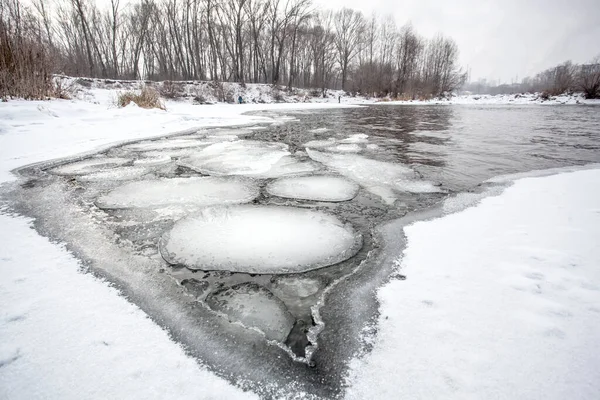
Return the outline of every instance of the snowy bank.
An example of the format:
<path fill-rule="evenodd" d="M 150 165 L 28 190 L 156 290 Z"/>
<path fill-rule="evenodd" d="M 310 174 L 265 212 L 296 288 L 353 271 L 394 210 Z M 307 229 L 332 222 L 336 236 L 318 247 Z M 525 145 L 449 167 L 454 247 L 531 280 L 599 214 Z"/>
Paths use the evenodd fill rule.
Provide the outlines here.
<path fill-rule="evenodd" d="M 270 124 L 276 122 L 272 118 L 244 115 L 247 111 L 270 110 L 312 109 L 345 106 L 349 105 L 329 104 L 238 104 L 196 105 L 181 101 L 166 101 L 167 111 L 155 109 L 149 110 L 139 108 L 133 104 L 124 108 L 117 108 L 114 103 L 118 92 L 114 90 L 93 89 L 85 91 L 85 99 L 41 101 L 14 100 L 0 104 L 0 183 L 14 179 L 8 171 L 31 163 L 70 156 L 99 149 L 105 146 L 123 141 L 164 136 L 178 132 L 191 131 L 203 127 L 227 126 L 260 123 Z"/>
<path fill-rule="evenodd" d="M 113 97 L 125 91 L 138 90 L 147 85 L 153 87 L 165 98 L 185 103 L 198 105 L 236 103 L 240 95 L 245 103 L 263 104 L 280 103 L 329 103 L 360 104 L 415 105 L 575 105 L 600 105 L 600 100 L 586 100 L 582 93 L 564 94 L 547 97 L 540 93 L 500 94 L 496 95 L 482 94 L 455 94 L 447 98 L 433 98 L 429 100 L 393 100 L 388 97 L 380 98 L 357 93 L 352 94 L 339 89 L 326 89 L 324 97 L 320 89 L 294 88 L 289 92 L 286 87 L 266 84 L 243 84 L 232 82 L 192 81 L 166 81 L 162 82 L 98 79 L 59 76 L 55 77 L 73 98 L 92 101 L 97 93 L 113 93 Z"/>
<path fill-rule="evenodd" d="M 584 98 L 582 94 L 578 93 L 570 95 L 566 94 L 544 98 L 541 93 L 524 93 L 522 94 L 480 95 L 455 95 L 451 97 L 442 99 L 436 98 L 428 100 L 386 101 L 381 101 L 376 104 L 395 105 L 600 105 L 600 100 L 589 100 Z"/>
<path fill-rule="evenodd" d="M 498 196 L 485 198 L 478 206 L 434 220 L 415 223 L 404 228 L 407 246 L 399 263 L 399 271 L 407 280 L 393 280 L 379 290 L 378 297 L 381 304 L 377 336 L 373 340 L 373 350 L 361 359 L 353 360 L 347 398 L 466 399 L 563 399 L 567 398 L 596 399 L 600 393 L 600 354 L 596 350 L 600 344 L 600 247 L 600 168 L 543 177 L 521 179 Z"/>
<path fill-rule="evenodd" d="M 63 399 L 144 398 L 212 399 L 255 398 L 253 394 L 244 392 L 210 372 L 184 353 L 183 349 L 141 311 L 107 283 L 81 272 L 82 264 L 61 245 L 53 243 L 34 231 L 29 219 L 4 213 L 0 203 L 0 269 L 3 275 L 0 288 L 0 398 L 59 398 Z M 340 106 L 321 104 L 258 104 L 198 106 L 183 102 L 167 101 L 168 111 L 146 110 L 133 106 L 120 109 L 113 106 L 115 92 L 107 90 L 89 90 L 86 100 L 27 101 L 15 100 L 0 104 L 0 184 L 16 179 L 10 171 L 27 164 L 89 152 L 123 141 L 166 135 L 201 127 L 260 123 L 280 123 L 272 118 L 242 115 L 247 111 L 264 110 L 309 109 Z"/>
<path fill-rule="evenodd" d="M 551 324 L 540 332 L 556 332 L 524 344 L 515 339 L 517 353 L 529 355 L 523 364 L 530 376 L 535 363 L 541 363 L 540 376 L 557 383 L 558 372 L 535 352 L 547 349 L 566 366 L 568 349 L 588 365 L 599 363 L 572 343 L 573 336 L 585 345 L 582 332 L 599 333 L 590 318 L 582 323 L 580 309 L 559 296 L 555 276 L 568 282 L 566 291 L 581 297 L 593 289 L 577 286 L 579 278 L 555 272 L 542 272 L 550 288 L 538 296 L 540 302 L 530 301 L 527 288 L 507 299 L 501 289 L 520 280 L 507 275 L 505 286 L 492 286 L 503 273 L 495 263 L 480 271 L 467 261 L 474 259 L 484 264 L 495 257 L 508 257 L 508 241 L 497 249 L 492 243 L 512 239 L 510 233 L 537 239 L 539 243 L 518 242 L 526 248 L 513 256 L 521 263 L 534 263 L 527 256 L 548 257 L 543 246 L 560 249 L 549 235 L 547 216 L 507 228 L 508 218 L 504 212 L 521 211 L 530 219 L 540 210 L 569 214 L 573 205 L 588 213 L 587 202 L 597 201 L 591 209 L 598 211 L 597 198 L 587 194 L 599 178 L 583 182 L 581 176 L 574 183 L 588 183 L 586 188 L 563 182 L 547 184 L 537 203 L 515 211 L 506 195 L 484 201 L 483 205 L 456 215 L 410 227 L 406 264 L 422 249 L 431 250 L 433 243 L 440 248 L 432 254 L 444 254 L 444 268 L 440 273 L 438 259 L 411 262 L 401 271 L 409 277 L 406 282 L 393 282 L 381 290 L 382 309 L 381 334 L 374 352 L 355 364 L 350 396 L 366 398 L 396 398 L 395 389 L 380 383 L 401 382 L 407 394 L 430 389 L 424 397 L 450 397 L 445 381 L 456 387 L 456 396 L 489 394 L 501 378 L 512 379 L 516 372 L 490 364 L 494 351 L 503 351 L 505 364 L 515 360 L 507 344 L 517 333 L 518 324 L 500 319 L 522 302 L 526 307 L 517 316 L 534 314 L 526 321 Z M 109 284 L 81 272 L 81 263 L 62 247 L 33 232 L 30 219 L 4 214 L 0 207 L 0 269 L 3 273 L 0 290 L 0 398 L 230 398 L 251 397 L 185 355 L 181 347 Z M 135 105 L 120 109 L 113 106 L 117 90 L 94 88 L 81 92 L 81 99 L 40 102 L 11 101 L 0 104 L 0 184 L 15 179 L 10 170 L 27 164 L 94 151 L 118 142 L 166 135 L 211 126 L 284 123 L 290 117 L 243 115 L 246 111 L 333 108 L 339 104 L 289 104 L 197 105 L 184 101 L 167 101 L 167 111 L 138 109 Z M 575 215 L 571 233 L 581 246 L 576 248 L 570 237 L 559 245 L 573 245 L 564 251 L 568 257 L 590 240 L 597 241 L 596 214 L 581 220 Z M 496 204 L 486 226 L 463 232 L 467 225 L 459 216 L 477 212 L 488 203 Z M 336 155 L 331 166 L 346 171 L 353 165 L 356 180 L 356 161 L 367 171 L 372 164 L 360 157 Z M 541 307 L 555 302 L 571 311 L 572 327 L 559 325 L 560 319 Z M 585 364 L 570 365 L 580 381 L 589 378 Z M 442 285 L 443 273 L 456 269 L 450 276 L 462 281 Z M 444 323 L 427 325 L 426 313 L 438 311 L 435 320 Z M 512 388 L 523 386 L 524 394 L 532 384 L 528 382 L 515 381 Z M 352 141 L 335 145 L 358 145 L 364 138 L 354 135 Z M 476 250 L 467 245 L 474 242 L 469 233 L 482 243 Z M 597 296 L 583 300 L 597 309 Z M 401 297 L 403 304 L 395 305 L 394 290 Z M 411 273 L 412 265 L 431 267 Z M 458 298 L 443 291 L 451 289 L 463 296 Z M 434 224 L 426 233 L 418 234 L 426 224 Z M 516 265 L 519 274 L 529 273 L 523 266 Z M 496 333 L 507 327 L 513 336 Z M 402 177 L 403 170 L 392 170 L 394 177 Z M 564 198 L 551 191 L 564 188 Z M 536 201 L 528 191 L 524 201 Z M 409 329 L 403 326 L 404 317 L 411 322 Z M 149 150 L 153 143 L 137 144 Z M 476 361 L 484 363 L 482 376 Z M 573 262 L 583 265 L 584 255 Z M 348 187 L 348 198 L 354 194 L 354 188 Z M 414 289 L 394 285 L 408 285 L 415 282 Z M 456 362 L 458 367 L 449 368 L 447 362 Z M 160 156 L 148 161 L 162 163 Z M 506 193 L 523 186 L 520 182 Z M 474 350 L 463 351 L 473 342 Z M 396 371 L 405 371 L 400 380 Z M 531 193 L 542 189 L 531 186 Z M 381 187 L 370 187 L 381 194 Z M 497 334 L 497 343 L 489 338 Z M 444 350 L 455 344 L 456 350 Z M 599 389 L 589 383 L 589 390 Z"/>
<path fill-rule="evenodd" d="M 235 399 L 256 397 L 232 386 L 223 379 L 218 378 L 185 354 L 182 348 L 136 306 L 130 303 L 106 283 L 80 271 L 81 263 L 63 248 L 38 235 L 30 226 L 28 219 L 0 214 L 1 269 L 0 294 L 0 399 L 92 399 L 123 398 L 156 399 L 174 398 L 181 399 Z"/>

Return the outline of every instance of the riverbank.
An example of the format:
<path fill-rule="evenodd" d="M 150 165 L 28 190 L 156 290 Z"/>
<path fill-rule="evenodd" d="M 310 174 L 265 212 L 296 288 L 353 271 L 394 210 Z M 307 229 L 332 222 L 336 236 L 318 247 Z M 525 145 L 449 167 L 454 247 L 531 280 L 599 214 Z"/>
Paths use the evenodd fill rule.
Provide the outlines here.
<path fill-rule="evenodd" d="M 294 88 L 290 91 L 284 86 L 265 84 L 243 84 L 231 82 L 189 81 L 166 81 L 162 82 L 98 79 L 57 76 L 55 80 L 70 98 L 94 102 L 109 99 L 112 104 L 116 104 L 119 92 L 139 90 L 146 85 L 155 88 L 163 99 L 198 105 L 236 104 L 241 96 L 243 103 L 254 104 L 293 103 L 330 103 L 363 104 L 416 105 L 600 105 L 600 99 L 585 99 L 582 93 L 561 94 L 552 96 L 540 93 L 523 93 L 491 95 L 487 94 L 462 94 L 456 93 L 449 97 L 423 100 L 397 100 L 388 96 L 378 97 L 353 94 L 340 90 L 328 89 L 324 90 L 307 88 Z"/>
<path fill-rule="evenodd" d="M 565 387 L 583 399 L 589 390 L 598 390 L 592 379 L 598 363 L 590 346 L 576 347 L 574 343 L 599 336 L 599 330 L 590 314 L 597 305 L 598 276 L 586 266 L 599 255 L 588 247 L 600 239 L 598 216 L 597 173 L 583 176 L 563 175 L 519 181 L 502 195 L 484 200 L 479 206 L 437 220 L 421 222 L 407 228 L 408 244 L 399 272 L 408 278 L 404 281 L 394 281 L 380 289 L 381 319 L 373 353 L 354 363 L 348 396 L 367 398 L 394 398 L 397 388 L 388 384 L 392 381 L 405 388 L 407 396 L 438 397 L 491 397 L 504 387 L 530 395 L 533 385 L 544 379 L 547 398 L 559 397 Z M 231 385 L 191 358 L 157 325 L 106 282 L 82 272 L 82 264 L 61 245 L 53 243 L 30 228 L 31 221 L 21 216 L 0 214 L 1 269 L 5 277 L 0 283 L 0 300 L 4 305 L 0 322 L 0 398 L 165 398 L 244 398 L 254 396 Z M 286 117 L 242 115 L 245 111 L 303 109 L 339 107 L 335 104 L 260 104 L 199 106 L 179 101 L 167 101 L 167 112 L 129 107 L 119 109 L 110 105 L 107 91 L 95 93 L 94 101 L 0 102 L 0 182 L 15 180 L 10 170 L 31 163 L 96 150 L 112 143 L 158 136 L 197 127 L 286 122 Z M 580 272 L 576 277 L 558 269 L 557 260 L 575 261 Z M 406 342 L 424 351 L 407 357 L 394 338 L 405 337 Z M 564 298 L 554 286 L 566 283 L 565 292 L 588 297 L 579 303 Z M 512 363 L 523 364 L 533 383 L 515 378 Z M 510 341 L 525 335 L 497 333 L 508 326 L 511 333 L 525 331 L 538 341 Z M 558 375 L 570 367 L 582 377 L 565 383 Z M 494 368 L 492 352 L 503 354 L 503 367 Z M 515 302 L 506 300 L 507 292 L 519 300 L 520 311 L 514 317 Z M 505 250 L 515 246 L 512 240 L 519 239 L 520 250 L 510 253 Z M 586 361 L 580 364 L 567 356 L 569 351 Z M 494 260 L 513 263 L 504 271 Z M 563 319 L 558 314 L 564 310 L 574 315 Z M 543 287 L 541 295 L 535 294 L 536 283 Z M 523 355 L 511 351 L 514 342 Z M 551 271 L 537 271 L 548 263 Z M 407 317 L 415 328 L 407 331 Z M 546 355 L 551 349 L 558 363 Z M 579 285 L 586 278 L 592 287 Z M 554 249 L 567 257 L 555 257 Z M 460 367 L 451 372 L 448 365 Z"/>
<path fill-rule="evenodd" d="M 380 314 L 376 336 L 372 338 L 373 350 L 362 359 L 355 359 L 349 379 L 349 398 L 462 399 L 466 398 L 531 399 L 595 398 L 600 391 L 600 357 L 594 349 L 600 344 L 600 272 L 597 267 L 600 253 L 597 243 L 600 238 L 600 168 L 520 179 L 501 194 L 483 199 L 480 204 L 460 212 L 429 221 L 417 222 L 404 228 L 407 246 L 397 263 L 397 270 L 406 280 L 394 279 L 379 290 Z"/>

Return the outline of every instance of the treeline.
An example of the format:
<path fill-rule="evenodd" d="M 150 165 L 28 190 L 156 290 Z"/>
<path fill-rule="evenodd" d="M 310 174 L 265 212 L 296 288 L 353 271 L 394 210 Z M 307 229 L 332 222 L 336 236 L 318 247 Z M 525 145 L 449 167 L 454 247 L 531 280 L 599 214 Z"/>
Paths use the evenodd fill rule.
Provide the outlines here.
<path fill-rule="evenodd" d="M 31 0 L 31 7 L 26 7 L 17 0 L 0 0 L 0 52 L 9 54 L 0 60 L 0 74 L 14 75 L 15 65 L 35 64 L 44 66 L 38 71 L 41 77 L 49 72 L 77 76 L 119 79 L 178 80 L 208 80 L 274 84 L 288 87 L 317 88 L 324 92 L 326 88 L 342 89 L 371 96 L 422 98 L 444 95 L 455 90 L 463 84 L 466 76 L 458 66 L 458 48 L 452 39 L 439 35 L 431 39 L 422 38 L 409 24 L 399 28 L 392 18 L 365 17 L 362 13 L 346 8 L 334 12 L 315 9 L 310 0 L 142 0 L 127 2 L 112 0 L 107 8 L 99 8 L 93 0 Z M 0 76 L 0 95 L 10 82 Z M 34 58 L 15 63 L 14 56 Z"/>
<path fill-rule="evenodd" d="M 595 99 L 600 98 L 600 55 L 589 62 L 582 64 L 573 64 L 570 60 L 541 72 L 533 77 L 527 77 L 518 83 L 495 85 L 491 85 L 484 81 L 466 84 L 465 89 L 478 94 L 504 94 L 527 93 L 541 93 L 545 96 L 552 96 L 562 94 L 571 94 L 577 92 L 581 92 L 589 99 Z"/>

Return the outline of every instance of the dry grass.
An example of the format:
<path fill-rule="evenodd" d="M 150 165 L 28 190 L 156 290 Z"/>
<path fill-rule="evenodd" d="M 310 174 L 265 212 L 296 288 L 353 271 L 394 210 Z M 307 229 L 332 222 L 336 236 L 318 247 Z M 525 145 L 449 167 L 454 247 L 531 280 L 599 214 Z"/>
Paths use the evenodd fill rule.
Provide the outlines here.
<path fill-rule="evenodd" d="M 142 108 L 148 109 L 157 108 L 162 110 L 166 110 L 165 104 L 161 101 L 159 93 L 154 89 L 145 85 L 140 92 L 129 91 L 125 92 L 119 94 L 117 101 L 117 105 L 120 107 L 124 107 L 128 105 L 132 102 Z"/>
<path fill-rule="evenodd" d="M 46 99 L 53 94 L 53 90 L 50 73 L 50 61 L 46 50 L 43 45 L 30 36 L 30 32 L 25 29 L 17 30 L 14 25 L 13 21 L 8 21 L 6 16 L 2 15 L 0 22 L 0 98 L 18 97 L 31 100 L 38 99 Z"/>

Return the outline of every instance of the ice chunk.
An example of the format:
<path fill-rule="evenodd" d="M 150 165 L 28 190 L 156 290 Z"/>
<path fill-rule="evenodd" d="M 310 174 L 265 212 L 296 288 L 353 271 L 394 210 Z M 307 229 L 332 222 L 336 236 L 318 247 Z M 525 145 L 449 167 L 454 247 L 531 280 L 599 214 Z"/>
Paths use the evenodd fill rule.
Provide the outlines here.
<path fill-rule="evenodd" d="M 163 140 L 159 140 L 148 142 L 136 143 L 124 146 L 123 145 L 123 149 L 127 150 L 136 151 L 148 151 L 170 149 L 177 149 L 195 147 L 202 146 L 207 146 L 207 143 L 200 140 L 184 139 L 165 139 Z"/>
<path fill-rule="evenodd" d="M 359 190 L 359 186 L 353 182 L 343 178 L 332 176 L 308 176 L 304 177 L 295 177 L 281 178 L 271 183 L 266 187 L 269 194 L 281 197 L 310 200 L 337 202 L 350 200 L 355 197 Z"/>
<path fill-rule="evenodd" d="M 241 323 L 245 327 L 257 329 L 264 333 L 267 339 L 274 340 L 281 342 L 285 341 L 294 324 L 295 320 L 282 302 L 267 289 L 254 283 L 243 283 L 216 291 L 207 296 L 206 302 L 209 307 L 229 319 L 229 321 Z"/>
<path fill-rule="evenodd" d="M 343 152 L 356 153 L 360 152 L 362 148 L 358 145 L 353 143 L 351 144 L 339 144 L 329 150 L 333 151 L 338 152 Z"/>
<path fill-rule="evenodd" d="M 100 171 L 78 177 L 79 181 L 106 181 L 113 180 L 117 181 L 126 180 L 131 180 L 139 178 L 149 173 L 150 171 L 149 169 L 141 166 L 131 166 L 127 167 L 122 167 L 105 170 Z"/>
<path fill-rule="evenodd" d="M 281 276 L 274 281 L 272 290 L 280 297 L 292 298 L 306 298 L 316 294 L 325 286 L 319 279 L 315 278 L 301 277 L 293 275 L 291 276 Z"/>
<path fill-rule="evenodd" d="M 202 297 L 208 289 L 209 285 L 208 281 L 204 281 L 193 278 L 188 279 L 183 279 L 180 283 L 186 290 L 189 294 L 195 297 Z"/>
<path fill-rule="evenodd" d="M 323 128 L 318 128 L 307 131 L 310 133 L 324 133 L 330 130 L 327 128 L 321 127 Z"/>
<path fill-rule="evenodd" d="M 355 134 L 345 139 L 341 140 L 341 143 L 367 143 L 368 141 L 368 135 L 364 134 Z"/>
<path fill-rule="evenodd" d="M 267 171 L 262 173 L 250 175 L 259 178 L 276 178 L 291 175 L 300 175 L 314 172 L 320 169 L 320 165 L 312 161 L 299 161 L 295 158 L 291 156 L 284 156 Z"/>
<path fill-rule="evenodd" d="M 268 178 L 313 171 L 319 167 L 313 162 L 301 162 L 290 156 L 287 145 L 280 143 L 274 143 L 245 140 L 240 140 L 231 142 L 215 143 L 188 157 L 179 161 L 179 164 L 199 172 L 214 175 L 239 175 Z"/>
<path fill-rule="evenodd" d="M 364 145 L 367 141 L 367 135 L 361 134 L 353 135 L 348 138 L 341 140 L 330 138 L 326 140 L 311 140 L 303 145 L 308 148 L 319 149 L 332 152 L 350 152 L 357 153 L 362 150 Z"/>
<path fill-rule="evenodd" d="M 83 175 L 107 169 L 121 166 L 131 162 L 132 160 L 127 158 L 113 157 L 95 157 L 63 165 L 53 169 L 50 172 L 57 175 Z"/>
<path fill-rule="evenodd" d="M 184 148 L 182 149 L 169 149 L 158 151 L 153 151 L 138 153 L 141 157 L 148 158 L 154 158 L 163 157 L 167 156 L 171 158 L 179 158 L 188 157 L 198 151 L 198 148 Z"/>
<path fill-rule="evenodd" d="M 133 165 L 144 165 L 148 166 L 159 165 L 169 164 L 172 160 L 171 156 L 167 154 L 155 154 L 157 155 L 152 155 L 140 158 L 134 161 Z"/>
<path fill-rule="evenodd" d="M 305 147 L 316 148 L 325 148 L 335 146 L 337 143 L 336 139 L 330 138 L 326 140 L 313 140 L 308 142 L 304 144 Z"/>
<path fill-rule="evenodd" d="M 375 160 L 354 154 L 334 154 L 322 152 L 307 148 L 307 152 L 312 159 L 322 163 L 339 173 L 360 184 L 373 193 L 383 198 L 386 202 L 391 204 L 395 201 L 394 190 L 399 191 L 418 193 L 437 192 L 440 190 L 428 181 L 420 181 L 413 170 L 403 165 Z"/>
<path fill-rule="evenodd" d="M 148 207 L 161 207 L 170 205 L 189 204 L 199 206 L 205 206 L 223 204 L 235 204 L 249 202 L 259 196 L 259 189 L 255 182 L 249 179 L 210 177 L 192 177 L 190 178 L 179 178 L 139 181 L 126 184 L 115 189 L 98 199 L 96 203 L 100 208 L 109 209 Z"/>
<path fill-rule="evenodd" d="M 344 224 L 335 217 L 321 212 L 289 207 L 243 205 L 226 207 L 208 207 L 198 214 L 180 220 L 160 240 L 160 250 L 165 260 L 172 264 L 185 264 L 189 269 L 214 270 L 267 274 L 278 274 L 302 272 L 338 263 L 355 255 L 362 245 L 362 236 L 348 224 Z"/>

